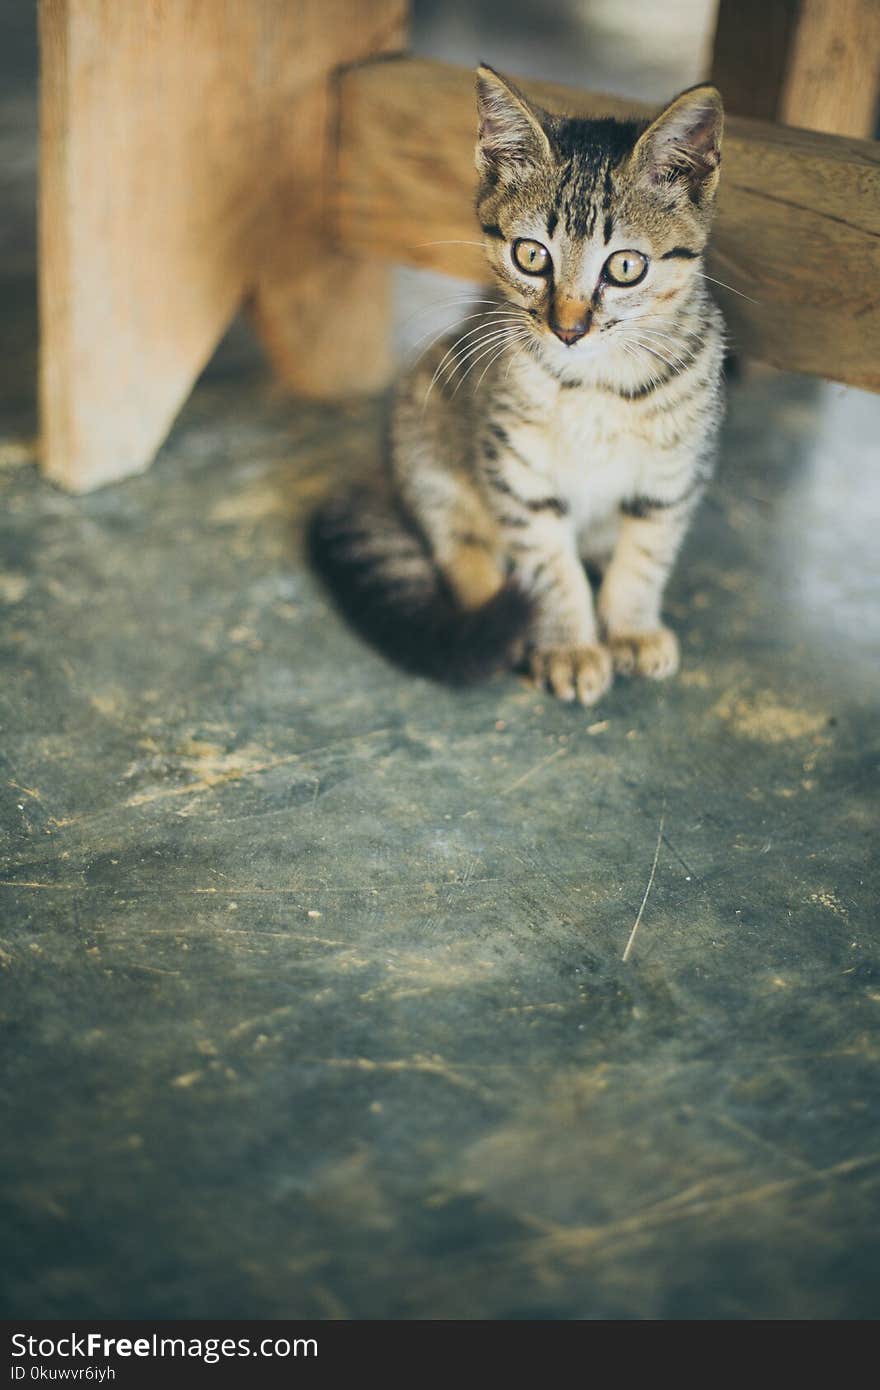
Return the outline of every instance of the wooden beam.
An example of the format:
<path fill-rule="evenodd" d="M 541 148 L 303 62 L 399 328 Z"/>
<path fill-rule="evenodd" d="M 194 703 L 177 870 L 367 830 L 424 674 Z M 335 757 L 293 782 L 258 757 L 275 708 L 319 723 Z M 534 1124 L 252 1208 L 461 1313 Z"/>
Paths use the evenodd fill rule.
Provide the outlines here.
<path fill-rule="evenodd" d="M 835 134 L 868 139 L 876 133 L 880 95 L 880 4 L 873 0 L 751 0 L 719 0 L 711 77 L 724 92 L 729 112 Z"/>
<path fill-rule="evenodd" d="M 328 390 L 376 384 L 375 362 L 382 359 L 385 274 L 380 266 L 356 267 L 347 302 L 327 294 L 327 181 L 332 137 L 330 91 L 336 67 L 401 43 L 407 0 L 253 0 L 248 4 L 185 0 L 150 5 L 103 0 L 40 0 L 41 80 L 40 263 L 42 458 L 48 476 L 77 492 L 137 472 L 149 463 L 243 296 L 255 289 L 265 330 L 289 380 Z M 372 356 L 359 341 L 368 368 L 359 375 L 342 328 L 346 321 L 368 328 Z M 311 314 L 306 345 L 293 284 L 306 304 L 325 303 L 325 316 Z"/>
<path fill-rule="evenodd" d="M 732 117 L 728 123 L 711 273 L 740 293 L 714 287 L 727 316 L 735 345 L 772 364 L 880 391 L 880 147 L 875 143 L 828 136 Z M 359 253 L 472 277 L 484 276 L 480 248 L 450 243 L 480 241 L 473 212 L 475 115 L 472 71 L 420 60 L 403 59 L 351 69 L 341 81 L 340 143 L 337 190 L 337 231 L 341 245 Z M 550 108 L 589 115 L 648 113 L 642 104 L 519 79 L 525 91 Z"/>

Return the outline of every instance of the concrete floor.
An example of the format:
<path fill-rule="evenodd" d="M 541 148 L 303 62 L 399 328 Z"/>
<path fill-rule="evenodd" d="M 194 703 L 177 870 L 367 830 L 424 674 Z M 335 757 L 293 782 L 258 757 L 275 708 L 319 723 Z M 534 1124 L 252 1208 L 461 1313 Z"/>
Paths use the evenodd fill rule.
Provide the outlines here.
<path fill-rule="evenodd" d="M 381 410 L 371 402 L 340 412 L 290 402 L 230 344 L 192 399 L 150 474 L 79 500 L 41 483 L 33 462 L 34 296 L 30 268 L 11 254 L 0 267 L 0 1149 L 0 1306 L 9 1317 L 866 1318 L 880 1314 L 880 974 L 876 829 L 880 400 L 813 382 L 752 371 L 733 391 L 721 467 L 671 589 L 669 611 L 683 638 L 684 671 L 667 687 L 621 682 L 595 712 L 561 707 L 514 677 L 459 695 L 396 674 L 345 630 L 301 564 L 301 521 L 325 489 L 376 454 Z M 620 960 L 651 875 L 662 820 L 657 869 L 629 962 Z"/>
<path fill-rule="evenodd" d="M 760 375 L 734 389 L 722 467 L 671 592 L 670 611 L 684 638 L 684 672 L 668 687 L 621 683 L 594 713 L 560 706 L 511 677 L 462 696 L 396 674 L 346 632 L 302 566 L 299 523 L 319 493 L 379 447 L 376 404 L 339 413 L 289 402 L 263 378 L 238 374 L 204 381 L 150 474 L 81 500 L 60 495 L 26 465 L 2 470 L 2 822 L 2 1213 L 4 1310 L 14 1316 L 849 1317 L 877 1315 L 880 1008 L 874 794 L 877 613 L 868 561 L 876 532 L 851 500 L 879 403 L 794 378 Z M 658 867 L 630 962 L 620 960 L 645 890 L 664 812 Z"/>

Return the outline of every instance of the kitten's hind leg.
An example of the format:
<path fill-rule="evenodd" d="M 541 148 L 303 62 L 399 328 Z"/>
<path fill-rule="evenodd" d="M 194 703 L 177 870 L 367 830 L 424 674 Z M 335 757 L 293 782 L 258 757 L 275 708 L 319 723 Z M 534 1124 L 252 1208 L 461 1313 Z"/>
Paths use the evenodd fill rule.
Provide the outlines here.
<path fill-rule="evenodd" d="M 531 618 L 529 596 L 506 582 L 492 563 L 492 551 L 467 539 L 456 544 L 446 528 L 440 527 L 448 571 L 443 572 L 423 526 L 394 499 L 366 488 L 328 499 L 313 516 L 308 530 L 308 549 L 313 568 L 327 586 L 350 625 L 392 661 L 403 668 L 451 685 L 468 684 L 514 666 L 520 658 Z"/>
<path fill-rule="evenodd" d="M 435 551 L 436 562 L 457 601 L 464 610 L 471 610 L 481 607 L 493 599 L 505 584 L 505 575 L 498 552 L 490 540 L 475 532 L 455 532 L 447 538 L 442 552 Z"/>
<path fill-rule="evenodd" d="M 448 468 L 442 472 L 423 467 L 421 474 L 405 480 L 402 490 L 407 505 L 424 537 L 433 560 L 450 594 L 463 610 L 470 611 L 480 608 L 495 598 L 506 582 L 506 571 L 500 546 L 497 526 L 478 492 L 463 472 L 455 472 Z"/>

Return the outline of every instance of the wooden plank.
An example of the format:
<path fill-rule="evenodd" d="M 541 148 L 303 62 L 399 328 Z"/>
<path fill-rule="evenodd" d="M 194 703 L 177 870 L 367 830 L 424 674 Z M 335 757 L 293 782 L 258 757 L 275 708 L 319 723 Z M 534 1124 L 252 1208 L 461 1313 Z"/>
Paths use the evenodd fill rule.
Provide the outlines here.
<path fill-rule="evenodd" d="M 332 69 L 383 46 L 399 29 L 405 0 L 374 0 L 354 8 L 348 0 L 255 0 L 247 5 L 200 0 L 171 0 L 161 5 L 116 4 L 109 0 L 41 0 L 41 171 L 40 194 L 41 404 L 44 471 L 68 488 L 81 491 L 146 467 L 246 291 L 271 269 L 279 238 L 298 238 L 296 217 L 282 224 L 282 209 L 311 217 L 316 203 L 305 191 L 327 172 L 326 88 Z M 300 146 L 295 121 L 310 91 L 314 108 L 306 143 Z"/>
<path fill-rule="evenodd" d="M 867 139 L 875 135 L 880 94 L 880 4 L 875 0 L 763 0 L 720 0 L 714 44 L 712 78 L 724 92 L 729 112 L 841 135 Z"/>
<path fill-rule="evenodd" d="M 711 273 L 750 299 L 717 288 L 737 346 L 775 365 L 880 390 L 880 150 L 873 142 L 843 139 L 732 117 L 728 123 Z M 474 79 L 472 71 L 408 58 L 351 70 L 342 81 L 336 226 L 341 244 L 359 252 L 470 277 L 484 274 L 480 247 L 447 243 L 480 241 L 473 212 Z M 647 112 L 639 103 L 522 80 L 523 89 L 550 108 L 594 115 Z"/>

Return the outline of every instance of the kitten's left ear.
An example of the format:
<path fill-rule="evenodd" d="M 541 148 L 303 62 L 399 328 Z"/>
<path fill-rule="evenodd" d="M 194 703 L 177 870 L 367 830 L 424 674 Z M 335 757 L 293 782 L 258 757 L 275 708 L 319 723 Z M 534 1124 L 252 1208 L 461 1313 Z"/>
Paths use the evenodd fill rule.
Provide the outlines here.
<path fill-rule="evenodd" d="M 700 85 L 681 94 L 659 115 L 638 140 L 633 153 L 636 164 L 654 184 L 678 185 L 686 189 L 692 201 L 699 204 L 712 198 L 719 180 L 723 129 L 723 107 L 720 93 L 713 85 Z"/>

